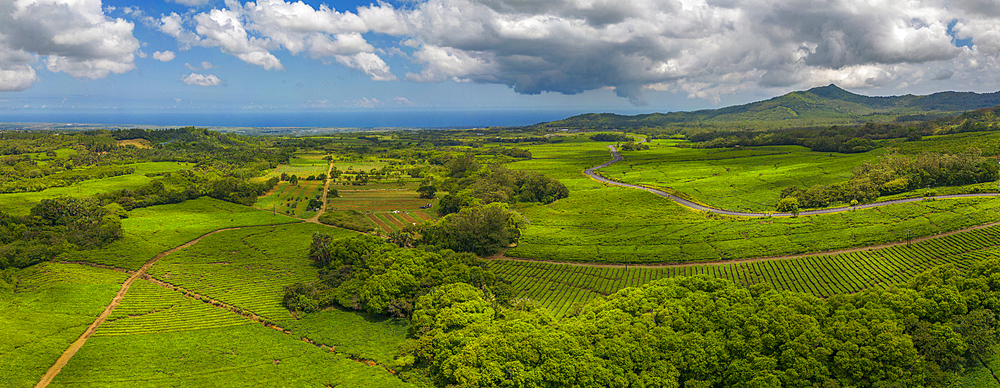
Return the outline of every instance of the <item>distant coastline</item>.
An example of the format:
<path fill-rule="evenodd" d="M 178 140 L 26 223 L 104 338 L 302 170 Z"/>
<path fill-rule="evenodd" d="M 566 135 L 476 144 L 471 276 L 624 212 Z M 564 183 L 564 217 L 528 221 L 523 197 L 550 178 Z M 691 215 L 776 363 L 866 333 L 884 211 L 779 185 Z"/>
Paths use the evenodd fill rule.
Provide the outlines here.
<path fill-rule="evenodd" d="M 73 130 L 95 128 L 170 127 L 188 126 L 207 127 L 223 130 L 229 129 L 238 131 L 242 128 L 251 129 L 256 133 L 266 132 L 270 127 L 281 133 L 296 132 L 314 132 L 318 129 L 343 130 L 402 129 L 432 129 L 522 126 L 562 119 L 586 112 L 581 110 L 482 110 L 476 111 L 454 110 L 410 110 L 406 111 L 320 112 L 277 112 L 165 113 L 107 112 L 93 113 L 43 112 L 5 113 L 0 115 L 0 129 L 40 129 Z"/>

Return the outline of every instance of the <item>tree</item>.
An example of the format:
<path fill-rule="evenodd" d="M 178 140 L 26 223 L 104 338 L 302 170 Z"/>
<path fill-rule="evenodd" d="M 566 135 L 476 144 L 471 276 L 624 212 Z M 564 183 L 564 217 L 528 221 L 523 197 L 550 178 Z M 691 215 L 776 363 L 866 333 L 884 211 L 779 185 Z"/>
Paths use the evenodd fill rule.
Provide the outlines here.
<path fill-rule="evenodd" d="M 431 185 L 425 185 L 418 188 L 417 192 L 419 193 L 419 198 L 426 199 L 431 199 L 435 198 L 436 188 Z"/>
<path fill-rule="evenodd" d="M 479 165 L 476 161 L 475 156 L 471 153 L 466 153 L 461 156 L 453 158 L 445 164 L 449 171 L 449 175 L 454 178 L 460 178 L 466 176 L 471 171 L 475 171 L 479 169 Z"/>
<path fill-rule="evenodd" d="M 779 200 L 779 201 L 776 207 L 776 211 L 783 212 L 792 213 L 793 215 L 797 215 L 799 211 L 799 200 L 795 197 L 786 197 Z"/>
<path fill-rule="evenodd" d="M 523 220 L 520 214 L 510 210 L 506 203 L 493 203 L 485 205 L 468 207 L 462 209 L 457 213 L 447 215 L 436 223 L 425 226 L 423 230 L 423 241 L 429 244 L 457 251 L 474 253 L 481 256 L 491 255 L 517 242 L 520 237 Z"/>

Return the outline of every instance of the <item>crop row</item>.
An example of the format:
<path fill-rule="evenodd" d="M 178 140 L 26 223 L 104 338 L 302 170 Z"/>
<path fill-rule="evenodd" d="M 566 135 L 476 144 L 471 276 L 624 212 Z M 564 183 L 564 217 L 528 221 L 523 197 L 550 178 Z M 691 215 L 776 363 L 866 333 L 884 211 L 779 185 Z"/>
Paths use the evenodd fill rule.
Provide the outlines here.
<path fill-rule="evenodd" d="M 288 317 L 288 311 L 281 306 L 284 286 L 298 282 L 310 282 L 315 280 L 317 270 L 309 264 L 308 251 L 312 233 L 318 231 L 329 233 L 336 231 L 324 226 L 309 224 L 295 224 L 287 226 L 251 228 L 222 232 L 207 237 L 197 244 L 164 258 L 149 270 L 150 275 L 160 280 L 249 311 L 273 321 Z"/>
<path fill-rule="evenodd" d="M 384 231 L 389 232 L 402 229 L 410 225 L 418 224 L 427 220 L 431 220 L 434 218 L 426 213 L 422 215 L 405 211 L 396 211 L 398 212 L 378 213 L 370 213 L 365 215 L 368 220 L 373 224 Z"/>
<path fill-rule="evenodd" d="M 159 333 L 206 329 L 249 324 L 251 321 L 229 311 L 214 307 L 207 303 L 187 298 L 179 293 L 144 280 L 139 280 L 132 285 L 122 302 L 94 334 L 98 336 L 108 336 Z"/>
<path fill-rule="evenodd" d="M 657 267 L 586 266 L 538 262 L 499 260 L 491 263 L 491 268 L 511 285 L 521 296 L 533 299 L 551 310 L 558 317 L 572 312 L 575 304 L 584 303 L 602 295 L 608 295 L 626 287 L 635 287 L 657 279 L 702 274 L 726 279 L 745 285 L 766 282 L 778 289 L 809 293 L 822 297 L 845 293 L 851 293 L 870 288 L 883 288 L 910 280 L 918 274 L 937 265 L 951 264 L 964 269 L 972 261 L 999 254 L 1000 228 L 996 226 L 927 240 L 919 243 L 833 255 L 811 256 L 783 259 Z"/>

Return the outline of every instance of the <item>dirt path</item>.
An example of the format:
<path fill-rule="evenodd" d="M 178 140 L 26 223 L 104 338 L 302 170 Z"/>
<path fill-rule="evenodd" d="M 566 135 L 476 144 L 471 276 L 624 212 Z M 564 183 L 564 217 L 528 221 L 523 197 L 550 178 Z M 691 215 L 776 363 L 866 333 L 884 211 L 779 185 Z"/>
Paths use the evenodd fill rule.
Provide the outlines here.
<path fill-rule="evenodd" d="M 539 260 L 504 256 L 504 251 L 483 259 L 490 261 L 498 261 L 503 260 L 527 262 L 536 262 L 587 267 L 619 268 L 624 267 L 649 268 L 682 267 L 704 265 L 717 265 L 798 258 L 804 257 L 836 255 L 846 253 L 880 249 L 896 246 L 907 245 L 906 240 L 897 242 L 828 251 L 786 255 L 727 260 L 706 261 L 700 262 L 666 263 L 624 264 L 567 262 L 546 260 Z M 926 240 L 940 238 L 966 232 L 1000 225 L 1000 221 L 987 224 L 955 230 L 934 235 L 910 239 L 910 243 L 918 243 Z"/>
<path fill-rule="evenodd" d="M 227 230 L 242 229 L 239 227 L 216 230 L 206 234 L 181 246 L 170 250 L 159 255 L 137 272 L 122 268 L 86 262 L 64 261 L 57 261 L 60 263 L 90 266 L 115 271 L 133 274 L 126 282 L 130 286 L 138 277 L 157 285 L 180 293 L 185 297 L 199 301 L 207 300 L 211 306 L 229 311 L 272 330 L 279 331 L 287 335 L 293 335 L 292 331 L 284 328 L 262 316 L 228 303 L 202 295 L 165 281 L 152 277 L 145 272 L 155 261 L 176 251 L 193 245 L 205 237 L 215 233 Z M 73 355 L 64 353 L 57 363 L 36 387 L 43 387 L 48 384 L 68 361 Z M 380 366 L 393 374 L 397 372 L 387 365 L 372 360 L 348 354 L 349 359 L 371 366 Z M 301 341 L 306 342 L 322 349 L 332 352 L 336 352 L 336 345 L 329 345 L 318 342 L 306 337 L 301 337 Z M 128 288 L 123 285 L 122 289 L 112 302 L 114 306 L 118 305 Z M 80 338 L 84 341 L 79 340 L 70 348 L 74 354 L 82 346 L 86 339 Z M 110 304 L 100 319 L 101 323 L 113 309 Z M 99 323 L 95 321 L 91 326 L 93 330 L 88 329 L 87 337 L 95 331 Z M 52 372 L 55 367 L 60 369 Z"/>
<path fill-rule="evenodd" d="M 328 200 L 328 193 L 331 180 L 331 175 L 332 169 L 334 165 L 330 160 L 328 164 L 328 169 L 326 173 L 326 178 L 323 189 L 322 198 L 322 207 L 318 210 L 314 216 L 304 221 L 314 223 L 320 224 L 319 219 L 325 212 L 327 208 Z"/>
<path fill-rule="evenodd" d="M 624 159 L 613 145 L 608 145 L 613 157 L 613 159 L 598 166 L 585 169 L 584 174 L 601 183 L 647 191 L 662 197 L 667 198 L 683 206 L 691 209 L 725 215 L 757 218 L 764 217 L 789 217 L 797 215 L 803 216 L 835 213 L 849 211 L 857 209 L 864 209 L 934 199 L 946 199 L 980 197 L 999 197 L 1000 193 L 952 194 L 927 197 L 899 199 L 869 203 L 856 206 L 845 206 L 832 208 L 802 211 L 796 214 L 785 212 L 744 212 L 713 208 L 684 199 L 658 189 L 615 181 L 598 175 L 595 171 Z"/>
<path fill-rule="evenodd" d="M 46 387 L 84 344 L 87 340 L 107 318 L 120 303 L 131 286 L 136 280 L 144 275 L 146 271 L 160 259 L 177 251 L 191 246 L 208 236 L 222 231 L 240 229 L 238 226 L 233 228 L 225 228 L 212 231 L 184 244 L 161 253 L 149 261 L 136 271 L 124 282 L 116 295 L 100 316 L 90 325 L 81 336 L 66 349 L 53 366 L 48 369 L 46 373 L 35 386 L 35 388 L 41 388 Z"/>

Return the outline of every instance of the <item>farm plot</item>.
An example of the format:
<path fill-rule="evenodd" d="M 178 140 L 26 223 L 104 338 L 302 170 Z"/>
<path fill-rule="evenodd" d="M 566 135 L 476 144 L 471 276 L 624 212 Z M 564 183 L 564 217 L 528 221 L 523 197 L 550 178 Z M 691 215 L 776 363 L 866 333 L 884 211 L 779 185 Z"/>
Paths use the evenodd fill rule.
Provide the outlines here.
<path fill-rule="evenodd" d="M 314 224 L 293 224 L 274 227 L 258 227 L 222 232 L 207 237 L 195 245 L 179 251 L 162 259 L 149 270 L 150 275 L 157 279 L 223 302 L 248 310 L 271 321 L 277 321 L 290 317 L 289 313 L 281 304 L 284 286 L 299 282 L 315 282 L 317 270 L 308 259 L 308 250 L 313 232 L 329 233 L 335 237 L 350 236 L 352 232 Z"/>
<path fill-rule="evenodd" d="M 415 191 L 407 190 L 340 190 L 340 198 L 328 198 L 327 211 L 356 211 L 365 215 L 366 219 L 374 225 L 386 232 L 400 229 L 408 225 L 436 219 L 431 210 L 419 208 L 428 204 L 434 205 L 438 200 L 421 199 Z"/>
<path fill-rule="evenodd" d="M 994 222 L 1000 214 L 1000 199 L 976 199 L 924 201 L 851 212 L 791 218 L 749 218 L 720 216 L 692 211 L 664 198 L 634 189 L 604 186 L 580 173 L 583 169 L 604 163 L 610 159 L 606 143 L 593 142 L 579 137 L 567 136 L 564 143 L 525 146 L 533 154 L 533 159 L 506 164 L 510 168 L 541 172 L 564 183 L 570 190 L 570 196 L 545 206 L 519 204 L 516 209 L 529 221 L 517 246 L 507 252 L 508 256 L 558 261 L 620 263 L 627 257 L 632 263 L 676 263 L 736 259 L 813 252 L 879 244 L 904 240 L 908 230 L 914 238 Z M 627 160 L 618 163 L 627 167 Z"/>
<path fill-rule="evenodd" d="M 353 357 L 368 359 L 384 364 L 390 364 L 399 352 L 399 345 L 407 339 L 409 320 L 398 320 L 382 316 L 331 309 L 307 314 L 299 319 L 288 319 L 281 322 L 282 327 L 291 331 L 295 337 L 305 337 L 322 344 L 334 346 L 336 351 Z"/>
<path fill-rule="evenodd" d="M 994 222 L 1000 214 L 1000 200 L 980 198 L 914 202 L 871 209 L 823 215 L 775 218 L 755 218 L 729 217 L 701 213 L 684 208 L 670 200 L 633 189 L 606 187 L 592 181 L 593 188 L 570 191 L 570 196 L 545 206 L 523 206 L 518 209 L 529 221 L 517 246 L 507 252 L 508 256 L 558 261 L 622 263 L 626 257 L 633 263 L 677 263 L 750 258 L 832 250 L 900 241 L 906 238 L 908 230 L 912 237 L 926 236 L 962 228 Z"/>
<path fill-rule="evenodd" d="M 766 282 L 778 289 L 809 293 L 822 297 L 855 292 L 868 288 L 883 288 L 908 281 L 923 271 L 938 265 L 951 264 L 964 269 L 969 262 L 985 258 L 1000 256 L 1000 225 L 923 241 L 911 245 L 839 254 L 834 256 L 813 256 L 772 260 L 682 266 L 644 267 L 598 267 L 548 263 L 504 260 L 493 261 L 490 266 L 498 275 L 510 281 L 513 288 L 522 295 L 537 300 L 559 317 L 573 312 L 573 304 L 586 302 L 603 295 L 608 295 L 626 287 L 633 287 L 661 278 L 702 274 L 723 278 L 745 285 Z"/>
<path fill-rule="evenodd" d="M 10 288 L 0 279 L 0 326 L 4 327 L 4 335 L 0 336 L 0 374 L 0 387 L 32 387 L 69 345 L 77 339 L 111 301 L 128 275 L 121 272 L 74 264 L 43 263 L 25 269 L 12 272 Z"/>
<path fill-rule="evenodd" d="M 130 269 L 138 269 L 144 263 L 162 252 L 194 239 L 204 234 L 222 228 L 299 222 L 297 219 L 205 197 L 176 204 L 162 205 L 132 210 L 129 214 L 129 218 L 122 220 L 124 234 L 123 238 L 110 244 L 102 249 L 70 253 L 65 258 L 72 261 L 84 261 Z"/>
<path fill-rule="evenodd" d="M 281 305 L 283 287 L 298 282 L 311 282 L 316 280 L 318 271 L 307 258 L 312 234 L 318 232 L 331 234 L 336 239 L 354 234 L 345 230 L 312 224 L 291 224 L 274 227 L 258 227 L 222 232 L 206 237 L 197 244 L 166 257 L 151 268 L 149 273 L 156 279 L 251 312 L 291 331 L 295 338 L 306 337 L 318 343 L 335 347 L 337 352 L 381 362 L 390 362 L 397 352 L 399 344 L 406 338 L 407 325 L 389 319 L 360 315 L 353 312 L 331 310 L 308 314 L 300 319 L 295 318 Z M 229 321 L 224 320 L 216 325 L 226 325 Z M 218 318 L 212 318 L 205 321 L 218 322 Z"/>
<path fill-rule="evenodd" d="M 131 335 L 99 336 L 90 338 L 86 344 L 70 361 L 48 387 L 162 387 L 166 386 L 183 387 L 309 387 L 342 386 L 403 387 L 407 385 L 380 366 L 370 366 L 350 359 L 345 356 L 300 340 L 296 337 L 256 324 Z"/>
<path fill-rule="evenodd" d="M 259 198 L 253 207 L 261 210 L 270 211 L 274 213 L 305 219 L 315 216 L 316 212 L 308 209 L 309 200 L 313 198 L 321 198 L 325 182 L 318 180 L 308 181 L 300 180 L 297 185 L 293 185 L 289 182 L 279 182 L 272 191 Z"/>
<path fill-rule="evenodd" d="M 208 303 L 186 297 L 180 293 L 149 281 L 140 279 L 133 284 L 120 304 L 94 334 L 94 336 L 110 336 L 161 333 L 214 328 L 249 324 L 253 322 L 229 311 L 215 307 Z"/>

